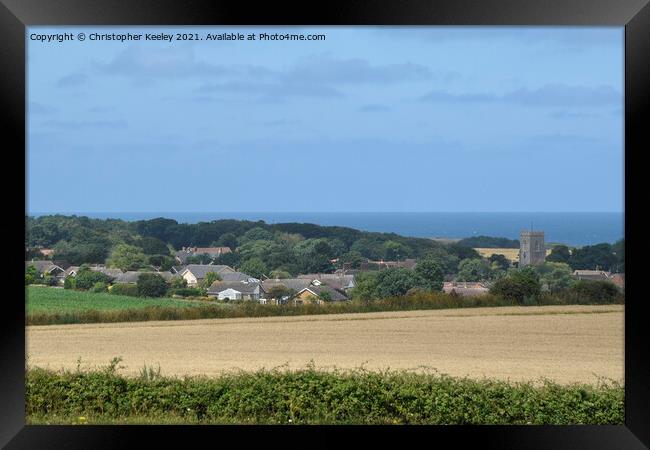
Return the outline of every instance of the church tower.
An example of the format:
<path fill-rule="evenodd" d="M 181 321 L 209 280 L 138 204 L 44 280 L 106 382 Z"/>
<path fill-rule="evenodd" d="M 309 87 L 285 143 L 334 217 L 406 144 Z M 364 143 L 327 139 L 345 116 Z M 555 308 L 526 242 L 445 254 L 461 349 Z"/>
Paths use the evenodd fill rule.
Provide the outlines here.
<path fill-rule="evenodd" d="M 520 232 L 519 268 L 531 265 L 539 265 L 544 263 L 546 254 L 544 235 L 544 231 L 537 231 L 528 230 Z"/>

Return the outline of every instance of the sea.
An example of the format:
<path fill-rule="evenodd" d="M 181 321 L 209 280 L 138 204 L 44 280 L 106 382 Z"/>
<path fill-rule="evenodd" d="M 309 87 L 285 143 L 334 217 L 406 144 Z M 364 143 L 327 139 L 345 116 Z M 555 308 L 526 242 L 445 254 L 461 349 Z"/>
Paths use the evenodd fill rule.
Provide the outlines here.
<path fill-rule="evenodd" d="M 618 212 L 75 212 L 60 214 L 84 216 L 103 219 L 110 218 L 132 221 L 162 217 L 176 220 L 180 223 L 195 223 L 223 219 L 233 219 L 257 221 L 261 220 L 269 224 L 290 222 L 311 223 L 327 226 L 342 226 L 366 231 L 391 232 L 406 236 L 445 239 L 457 239 L 480 235 L 518 239 L 520 231 L 532 229 L 545 232 L 546 243 L 561 243 L 572 246 L 582 246 L 606 242 L 611 244 L 624 237 L 624 212 Z M 30 217 L 54 213 L 30 213 Z"/>

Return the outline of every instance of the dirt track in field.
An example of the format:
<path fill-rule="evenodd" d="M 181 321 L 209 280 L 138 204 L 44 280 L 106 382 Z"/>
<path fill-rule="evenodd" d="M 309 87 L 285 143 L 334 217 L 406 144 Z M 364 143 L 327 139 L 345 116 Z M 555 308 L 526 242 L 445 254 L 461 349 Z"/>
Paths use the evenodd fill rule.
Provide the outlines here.
<path fill-rule="evenodd" d="M 600 376 L 623 382 L 624 356 L 624 328 L 623 305 L 592 306 L 504 307 L 310 316 L 72 325 L 28 326 L 26 340 L 29 366 L 76 369 L 79 356 L 82 369 L 104 366 L 115 356 L 123 357 L 121 373 L 136 376 L 144 364 L 161 367 L 162 375 L 217 375 L 221 372 L 239 369 L 252 370 L 282 366 L 292 369 L 304 367 L 312 360 L 317 368 L 356 368 L 362 365 L 367 369 L 416 369 L 423 365 L 454 376 L 487 377 L 516 381 L 546 378 L 562 383 L 582 382 L 595 384 Z"/>

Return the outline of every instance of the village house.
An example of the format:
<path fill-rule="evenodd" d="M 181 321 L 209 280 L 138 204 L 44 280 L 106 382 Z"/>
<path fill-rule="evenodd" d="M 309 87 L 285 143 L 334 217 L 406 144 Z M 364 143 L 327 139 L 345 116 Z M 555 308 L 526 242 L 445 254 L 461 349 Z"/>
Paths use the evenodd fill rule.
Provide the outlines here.
<path fill-rule="evenodd" d="M 181 264 L 185 264 L 188 257 L 191 256 L 201 255 L 205 254 L 210 256 L 211 258 L 215 258 L 222 255 L 227 253 L 231 253 L 231 249 L 228 247 L 182 247 L 181 250 L 176 252 L 175 255 L 176 260 Z"/>
<path fill-rule="evenodd" d="M 325 284 L 319 285 L 311 285 L 298 292 L 293 299 L 295 304 L 302 304 L 309 303 L 322 304 L 327 301 L 345 301 L 349 298 L 341 292 Z"/>
<path fill-rule="evenodd" d="M 574 277 L 580 280 L 607 281 L 611 282 L 620 288 L 624 288 L 625 277 L 625 273 L 613 273 L 605 271 L 599 270 L 576 270 L 572 273 Z"/>
<path fill-rule="evenodd" d="M 186 266 L 180 274 L 187 282 L 187 285 L 191 287 L 197 286 L 205 277 L 207 273 L 216 273 L 222 276 L 226 273 L 233 273 L 236 271 L 227 265 L 215 265 L 211 264 L 205 265 L 195 264 L 191 264 Z"/>
<path fill-rule="evenodd" d="M 56 278 L 60 281 L 64 280 L 66 275 L 66 270 L 70 265 L 62 261 L 38 260 L 34 260 L 30 261 L 25 261 L 25 269 L 33 265 L 41 276 L 48 275 Z"/>
<path fill-rule="evenodd" d="M 208 288 L 207 295 L 209 296 L 216 297 L 220 300 L 250 300 L 259 301 L 265 292 L 260 282 L 234 281 L 227 282 L 221 281 L 216 281 Z"/>
<path fill-rule="evenodd" d="M 489 292 L 489 287 L 483 282 L 463 282 L 461 281 L 457 282 L 443 282 L 443 292 L 450 294 L 455 294 L 466 297 L 477 296 L 485 294 Z"/>
<path fill-rule="evenodd" d="M 313 285 L 320 285 L 325 284 L 335 289 L 347 292 L 356 286 L 355 280 L 355 276 L 350 274 L 336 273 L 332 274 L 310 274 L 298 275 L 298 278 L 311 280 Z"/>

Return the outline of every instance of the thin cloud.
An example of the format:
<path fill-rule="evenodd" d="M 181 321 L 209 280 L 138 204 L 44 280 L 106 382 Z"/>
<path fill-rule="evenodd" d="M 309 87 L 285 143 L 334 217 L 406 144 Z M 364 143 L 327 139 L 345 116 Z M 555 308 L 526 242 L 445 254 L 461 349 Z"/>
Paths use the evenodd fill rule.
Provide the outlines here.
<path fill-rule="evenodd" d="M 367 104 L 367 105 L 360 106 L 359 111 L 364 112 L 385 112 L 391 110 L 388 106 L 380 104 Z"/>
<path fill-rule="evenodd" d="M 84 74 L 78 73 L 74 73 L 76 74 L 71 74 L 58 79 L 56 83 L 57 87 L 65 88 L 76 87 L 80 86 L 84 84 L 88 81 L 88 76 Z"/>
<path fill-rule="evenodd" d="M 522 88 L 500 96 L 490 93 L 471 93 L 455 94 L 438 90 L 422 95 L 419 99 L 424 102 L 504 102 L 520 104 L 525 106 L 538 107 L 594 107 L 612 105 L 622 102 L 622 94 L 609 86 L 586 87 L 582 86 L 570 86 L 562 84 L 548 84 L 536 89 Z"/>
<path fill-rule="evenodd" d="M 123 120 L 110 120 L 88 121 L 58 120 L 50 120 L 43 123 L 43 125 L 63 129 L 82 129 L 93 128 L 114 129 L 127 128 L 127 122 Z"/>
<path fill-rule="evenodd" d="M 46 115 L 55 113 L 59 110 L 52 106 L 35 102 L 29 102 L 28 107 L 28 113 L 33 114 Z"/>

